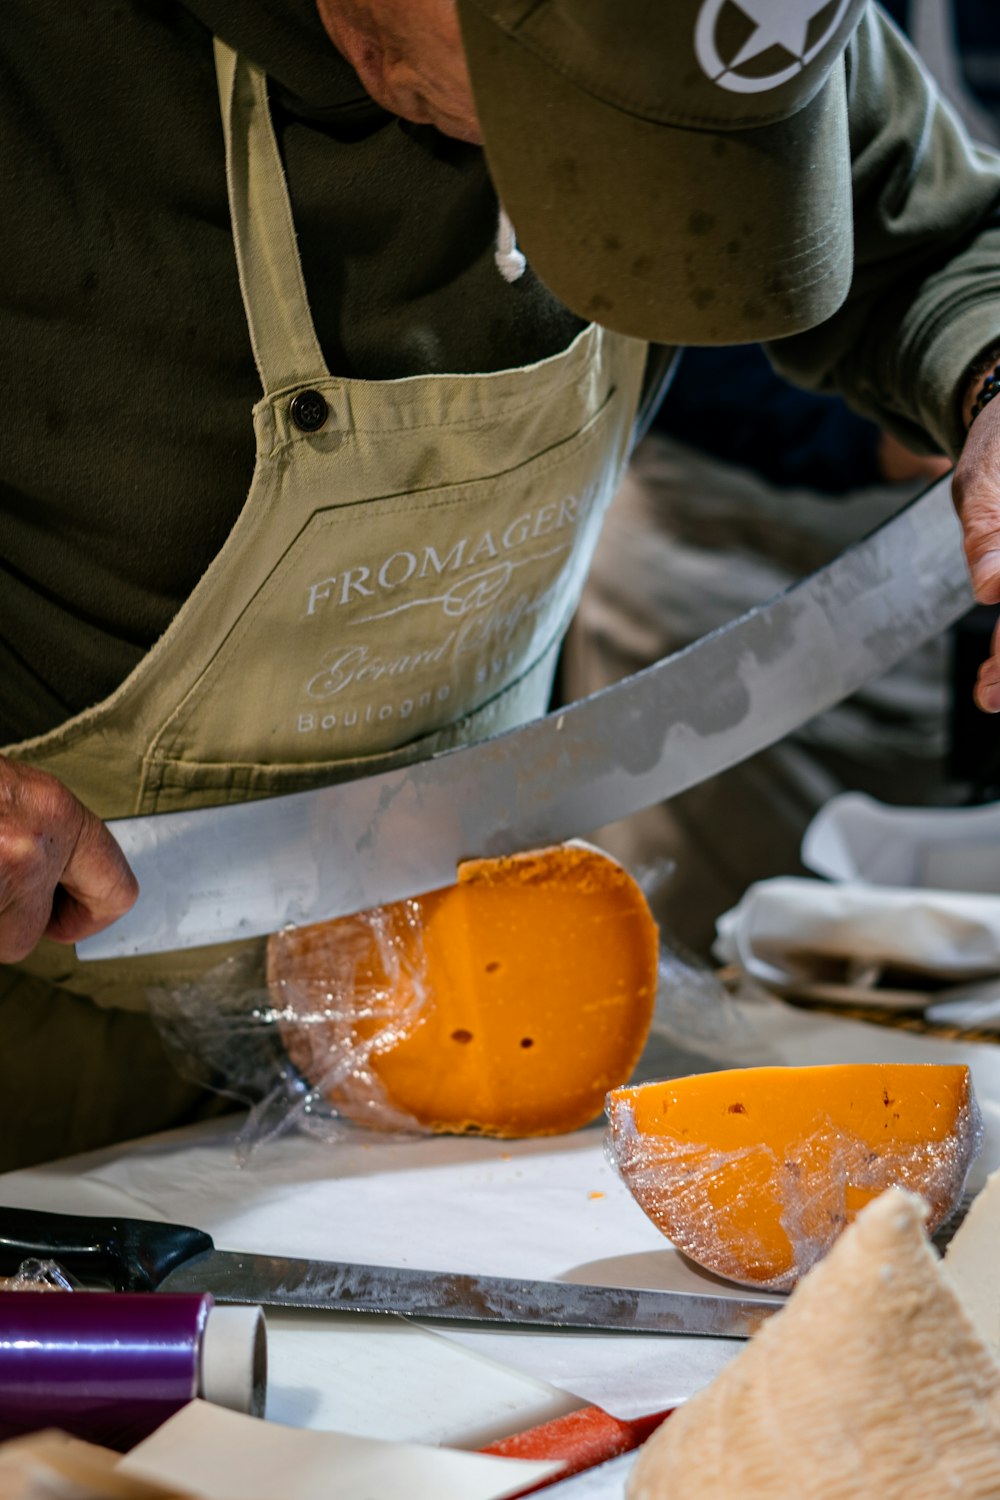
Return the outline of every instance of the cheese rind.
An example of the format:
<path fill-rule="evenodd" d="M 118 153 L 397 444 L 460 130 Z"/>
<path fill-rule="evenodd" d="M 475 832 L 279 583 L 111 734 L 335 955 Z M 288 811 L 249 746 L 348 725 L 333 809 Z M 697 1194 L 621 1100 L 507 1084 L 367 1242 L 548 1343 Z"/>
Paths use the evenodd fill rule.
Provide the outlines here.
<path fill-rule="evenodd" d="M 674 1245 L 703 1267 L 736 1282 L 786 1291 L 825 1253 L 863 1205 L 894 1184 L 918 1192 L 929 1202 L 932 1232 L 957 1206 L 968 1170 L 982 1140 L 982 1124 L 968 1069 L 960 1065 L 859 1064 L 810 1067 L 770 1067 L 724 1071 L 612 1091 L 607 1102 L 613 1160 L 638 1203 Z"/>
<path fill-rule="evenodd" d="M 717 1378 L 685 1404 L 647 1441 L 629 1476 L 627 1500 L 826 1500 L 929 1500 L 960 1494 L 963 1500 L 995 1500 L 1000 1494 L 1000 1368 L 943 1276 L 924 1229 L 925 1204 L 904 1190 L 891 1189 L 864 1209 L 830 1252 L 798 1285 L 785 1308 L 771 1318 Z"/>
<path fill-rule="evenodd" d="M 616 861 L 584 844 L 570 844 L 501 859 L 471 861 L 461 866 L 456 884 L 428 895 L 332 922 L 278 934 L 268 942 L 268 979 L 287 1049 L 294 1063 L 346 1118 L 374 1126 L 510 1136 L 554 1134 L 583 1126 L 600 1114 L 607 1090 L 628 1077 L 639 1057 L 651 1023 L 657 980 L 658 932 L 640 887 Z"/>

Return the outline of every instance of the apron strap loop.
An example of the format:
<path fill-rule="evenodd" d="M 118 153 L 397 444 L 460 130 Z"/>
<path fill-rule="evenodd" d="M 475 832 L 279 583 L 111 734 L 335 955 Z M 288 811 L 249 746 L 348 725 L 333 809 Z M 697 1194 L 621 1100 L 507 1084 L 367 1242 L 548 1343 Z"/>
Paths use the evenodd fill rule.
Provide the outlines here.
<path fill-rule="evenodd" d="M 265 74 L 216 38 L 214 48 L 226 151 L 227 186 L 240 283 L 255 360 L 266 395 L 297 385 L 312 385 L 330 377 L 315 332 L 304 283 L 285 178 L 271 120 Z"/>

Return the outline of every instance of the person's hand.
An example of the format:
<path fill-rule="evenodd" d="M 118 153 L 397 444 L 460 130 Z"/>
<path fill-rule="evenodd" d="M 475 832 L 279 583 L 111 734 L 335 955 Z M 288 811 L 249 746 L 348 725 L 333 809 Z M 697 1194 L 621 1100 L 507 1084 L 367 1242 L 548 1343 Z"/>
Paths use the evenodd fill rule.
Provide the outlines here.
<path fill-rule="evenodd" d="M 129 910 L 138 896 L 138 886 L 121 850 L 102 822 L 53 776 L 0 756 L 0 962 L 13 963 L 27 956 L 43 935 L 68 944 L 98 932 Z"/>
<path fill-rule="evenodd" d="M 976 599 L 982 604 L 1000 603 L 1000 397 L 984 407 L 971 426 L 954 475 L 953 492 L 963 530 L 965 551 Z M 1000 628 L 998 624 L 991 645 L 990 655 L 980 666 L 974 693 L 976 704 L 987 713 L 1000 712 Z"/>
<path fill-rule="evenodd" d="M 952 468 L 952 460 L 942 455 L 916 454 L 906 447 L 888 431 L 881 431 L 879 438 L 877 460 L 880 477 L 885 483 L 894 484 L 919 480 L 924 480 L 929 483 L 947 473 Z"/>

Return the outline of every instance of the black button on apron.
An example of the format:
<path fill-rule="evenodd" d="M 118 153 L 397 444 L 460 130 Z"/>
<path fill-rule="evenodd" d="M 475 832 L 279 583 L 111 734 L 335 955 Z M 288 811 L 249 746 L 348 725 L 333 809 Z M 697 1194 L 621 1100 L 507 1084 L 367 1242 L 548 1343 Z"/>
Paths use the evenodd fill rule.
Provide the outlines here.
<path fill-rule="evenodd" d="M 304 432 L 316 432 L 326 423 L 329 410 L 328 404 L 323 395 L 314 390 L 306 390 L 297 394 L 290 403 L 290 415 L 295 425 Z"/>

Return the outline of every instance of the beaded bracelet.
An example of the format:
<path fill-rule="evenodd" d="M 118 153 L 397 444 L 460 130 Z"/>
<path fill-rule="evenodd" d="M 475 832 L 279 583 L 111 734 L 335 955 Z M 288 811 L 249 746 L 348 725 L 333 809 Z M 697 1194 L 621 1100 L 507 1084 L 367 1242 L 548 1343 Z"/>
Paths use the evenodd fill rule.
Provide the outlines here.
<path fill-rule="evenodd" d="M 974 381 L 983 381 L 976 391 L 976 397 L 969 414 L 970 429 L 983 408 L 987 406 L 1000 391 L 1000 345 L 994 344 L 973 361 L 966 373 L 966 391 Z"/>
<path fill-rule="evenodd" d="M 970 425 L 985 407 L 1000 391 L 1000 364 L 996 364 L 986 376 L 977 394 L 970 411 Z"/>

